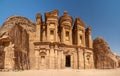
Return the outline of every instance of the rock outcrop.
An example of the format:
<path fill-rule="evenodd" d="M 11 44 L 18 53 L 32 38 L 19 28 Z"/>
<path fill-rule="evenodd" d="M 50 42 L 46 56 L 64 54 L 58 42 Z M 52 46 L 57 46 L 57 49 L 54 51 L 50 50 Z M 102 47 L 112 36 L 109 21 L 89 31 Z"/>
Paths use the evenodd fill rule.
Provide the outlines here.
<path fill-rule="evenodd" d="M 99 37 L 95 39 L 93 43 L 94 51 L 94 59 L 95 67 L 98 69 L 104 69 L 117 68 L 118 66 L 118 61 L 117 56 L 112 53 L 109 46 L 105 40 L 103 38 Z"/>
<path fill-rule="evenodd" d="M 117 56 L 118 62 L 118 66 L 120 69 L 120 56 Z"/>
<path fill-rule="evenodd" d="M 0 69 L 6 68 L 9 69 L 28 69 L 30 68 L 29 53 L 29 33 L 31 33 L 35 31 L 35 23 L 34 23 L 30 21 L 26 18 L 19 16 L 13 16 L 9 18 L 8 18 L 1 28 L 0 29 Z"/>
<path fill-rule="evenodd" d="M 0 46 L 0 69 L 3 69 L 4 68 L 4 64 L 5 52 L 3 50 L 3 46 Z"/>

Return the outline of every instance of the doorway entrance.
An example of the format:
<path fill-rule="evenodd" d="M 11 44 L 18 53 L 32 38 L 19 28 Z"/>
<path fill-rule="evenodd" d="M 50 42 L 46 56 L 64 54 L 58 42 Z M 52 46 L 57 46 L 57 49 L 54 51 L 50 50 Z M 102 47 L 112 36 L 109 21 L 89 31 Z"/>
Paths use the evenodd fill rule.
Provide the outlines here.
<path fill-rule="evenodd" d="M 67 67 L 71 67 L 71 56 L 70 55 L 66 55 L 66 61 L 65 66 Z"/>

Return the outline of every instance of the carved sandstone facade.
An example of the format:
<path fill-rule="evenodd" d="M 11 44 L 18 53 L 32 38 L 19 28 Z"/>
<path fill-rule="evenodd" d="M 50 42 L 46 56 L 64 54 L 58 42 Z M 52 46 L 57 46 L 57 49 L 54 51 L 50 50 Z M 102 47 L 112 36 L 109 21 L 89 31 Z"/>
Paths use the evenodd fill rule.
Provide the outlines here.
<path fill-rule="evenodd" d="M 2 64 L 1 62 L 0 65 L 2 65 L 5 66 L 0 68 L 17 69 L 64 69 L 70 67 L 68 68 L 77 69 L 90 69 L 94 68 L 93 49 L 92 37 L 91 32 L 91 27 L 86 28 L 86 26 L 83 21 L 79 18 L 75 18 L 74 24 L 73 22 L 73 18 L 65 11 L 61 17 L 59 19 L 58 14 L 58 10 L 53 10 L 55 11 L 47 12 L 45 14 L 45 21 L 42 20 L 42 16 L 41 14 L 37 14 L 36 17 L 36 23 L 34 23 L 27 19 L 23 17 L 18 16 L 14 16 L 7 19 L 6 21 L 0 29 L 0 48 L 2 49 L 0 52 L 1 55 L 0 58 L 4 60 Z M 7 56 L 10 54 L 6 54 L 10 51 L 12 55 L 11 56 L 13 57 Z M 6 49 L 11 48 L 8 50 Z M 7 27 L 7 29 L 4 28 Z M 10 60 L 5 60 L 8 59 Z"/>

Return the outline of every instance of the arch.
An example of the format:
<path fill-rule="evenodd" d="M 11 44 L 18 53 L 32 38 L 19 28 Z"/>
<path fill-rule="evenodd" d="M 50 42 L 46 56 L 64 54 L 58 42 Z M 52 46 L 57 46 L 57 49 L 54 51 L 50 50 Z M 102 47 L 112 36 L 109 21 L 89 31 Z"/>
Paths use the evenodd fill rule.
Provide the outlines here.
<path fill-rule="evenodd" d="M 47 54 L 44 52 L 40 52 L 39 55 L 41 56 L 45 56 Z"/>

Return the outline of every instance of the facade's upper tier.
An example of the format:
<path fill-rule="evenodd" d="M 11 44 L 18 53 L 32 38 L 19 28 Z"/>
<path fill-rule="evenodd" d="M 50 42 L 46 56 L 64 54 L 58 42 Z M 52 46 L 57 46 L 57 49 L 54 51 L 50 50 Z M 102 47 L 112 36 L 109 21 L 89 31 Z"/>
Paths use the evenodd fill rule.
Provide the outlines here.
<path fill-rule="evenodd" d="M 45 21 L 42 21 L 42 17 L 41 14 L 37 14 L 36 17 L 36 41 L 47 42 L 58 42 L 63 43 L 67 45 L 74 45 L 86 47 L 87 45 L 90 48 L 92 48 L 92 41 L 91 37 L 92 39 L 90 32 L 91 34 L 91 32 L 90 28 L 85 29 L 86 25 L 85 24 L 81 19 L 77 17 L 77 19 L 76 17 L 74 22 L 72 16 L 71 16 L 66 12 L 68 11 L 64 11 L 63 15 L 59 17 L 58 12 L 59 14 L 58 10 L 53 10 L 55 11 L 47 12 L 43 15 L 45 15 Z"/>
<path fill-rule="evenodd" d="M 58 10 L 53 10 L 55 11 L 47 12 L 45 14 L 45 21 L 42 20 L 42 16 L 39 12 L 36 16 L 36 23 L 35 23 L 24 17 L 19 16 L 15 16 L 9 17 L 0 29 L 0 35 L 2 38 L 3 34 L 8 35 L 7 33 L 9 29 L 10 30 L 13 26 L 22 26 L 22 28 L 23 28 L 31 35 L 29 36 L 34 36 L 34 38 L 34 39 L 33 38 L 33 37 L 30 37 L 30 41 L 31 40 L 33 39 L 35 42 L 52 42 L 53 44 L 53 42 L 57 43 L 55 42 L 62 44 L 60 43 L 68 45 L 72 46 L 70 45 L 75 45 L 79 46 L 92 48 L 92 38 L 91 29 L 90 27 L 86 28 L 84 27 L 86 26 L 84 22 L 79 18 L 77 18 L 79 17 L 75 18 L 74 24 L 73 22 L 73 18 L 65 11 L 61 17 L 58 16 Z"/>
<path fill-rule="evenodd" d="M 67 11 L 64 11 L 63 15 L 59 17 L 59 11 L 58 10 L 54 10 L 50 12 L 47 12 L 43 15 L 45 15 L 45 22 L 49 20 L 53 19 L 58 21 L 59 25 L 62 25 L 63 22 L 66 21 L 71 23 L 72 26 L 73 22 L 74 21 L 74 25 L 75 25 L 79 24 L 80 26 L 85 27 L 86 25 L 85 24 L 79 17 L 75 18 L 75 21 L 73 20 L 72 16 L 69 15 Z M 41 22 L 42 20 L 42 16 L 39 12 L 36 16 L 36 20 L 39 19 L 40 19 Z"/>

